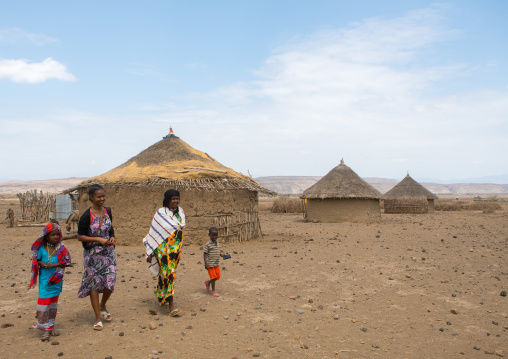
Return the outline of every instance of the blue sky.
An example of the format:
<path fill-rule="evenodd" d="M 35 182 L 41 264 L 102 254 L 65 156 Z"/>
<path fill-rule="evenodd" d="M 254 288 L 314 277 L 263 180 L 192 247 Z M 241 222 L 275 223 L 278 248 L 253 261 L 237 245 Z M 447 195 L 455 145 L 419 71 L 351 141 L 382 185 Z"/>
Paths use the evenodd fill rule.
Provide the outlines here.
<path fill-rule="evenodd" d="M 162 1 L 12 2 L 2 5 L 0 22 L 0 180 L 25 180 L 93 176 L 112 169 L 161 139 L 172 125 L 176 134 L 192 146 L 206 152 L 225 165 L 255 177 L 275 175 L 324 175 L 342 159 L 361 176 L 401 179 L 408 170 L 414 178 L 460 179 L 506 174 L 508 146 L 508 52 L 506 44 L 508 1 L 458 1 L 440 2 L 418 1 L 199 1 L 192 2 Z"/>

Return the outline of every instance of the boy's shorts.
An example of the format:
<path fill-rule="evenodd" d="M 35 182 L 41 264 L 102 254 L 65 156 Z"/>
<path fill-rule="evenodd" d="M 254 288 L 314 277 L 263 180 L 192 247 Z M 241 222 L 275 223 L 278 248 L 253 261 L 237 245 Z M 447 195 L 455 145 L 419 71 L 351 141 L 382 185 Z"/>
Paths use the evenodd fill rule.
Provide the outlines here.
<path fill-rule="evenodd" d="M 214 266 L 216 267 L 209 267 L 208 269 L 208 273 L 211 281 L 212 280 L 214 279 L 219 280 L 220 278 L 220 267 L 218 266 Z"/>

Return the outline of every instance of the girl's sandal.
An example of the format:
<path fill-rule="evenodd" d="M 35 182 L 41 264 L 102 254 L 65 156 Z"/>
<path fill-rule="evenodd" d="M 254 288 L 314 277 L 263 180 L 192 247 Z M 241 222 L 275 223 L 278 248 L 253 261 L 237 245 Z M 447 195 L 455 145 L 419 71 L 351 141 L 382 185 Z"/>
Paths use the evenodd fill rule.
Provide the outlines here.
<path fill-rule="evenodd" d="M 99 322 L 95 323 L 93 329 L 97 331 L 101 331 L 103 328 L 103 324 L 100 320 Z"/>
<path fill-rule="evenodd" d="M 174 309 L 170 312 L 170 316 L 173 317 L 177 317 L 181 315 L 183 313 L 178 309 Z"/>
<path fill-rule="evenodd" d="M 49 332 L 45 331 L 42 335 L 41 340 L 43 342 L 49 342 L 49 334 L 50 336 Z"/>
<path fill-rule="evenodd" d="M 219 297 L 220 295 L 215 291 L 214 290 L 211 294 L 215 297 Z"/>

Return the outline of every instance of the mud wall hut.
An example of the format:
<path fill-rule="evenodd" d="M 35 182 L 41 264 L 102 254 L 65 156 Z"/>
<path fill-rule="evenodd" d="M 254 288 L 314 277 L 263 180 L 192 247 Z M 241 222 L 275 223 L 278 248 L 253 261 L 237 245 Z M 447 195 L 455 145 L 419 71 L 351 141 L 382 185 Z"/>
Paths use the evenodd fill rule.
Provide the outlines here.
<path fill-rule="evenodd" d="M 384 213 L 434 213 L 434 200 L 438 198 L 437 196 L 432 193 L 419 183 L 413 179 L 407 173 L 407 176 L 384 195 Z"/>
<path fill-rule="evenodd" d="M 301 197 L 304 201 L 305 205 L 305 216 L 308 221 L 313 221 L 334 223 L 343 222 L 376 222 L 380 220 L 380 202 L 381 194 L 373 187 L 361 178 L 341 160 L 340 164 L 334 168 L 325 176 L 319 181 L 304 191 Z"/>
<path fill-rule="evenodd" d="M 237 172 L 223 165 L 205 153 L 195 149 L 175 135 L 172 130 L 167 136 L 118 167 L 96 177 L 91 178 L 64 192 L 79 191 L 79 209 L 82 214 L 90 205 L 88 198 L 88 189 L 91 184 L 97 183 L 102 185 L 106 192 L 106 205 L 111 207 L 114 219 L 115 234 L 119 243 L 127 245 L 139 244 L 148 231 L 155 211 L 162 206 L 163 195 L 166 190 L 174 188 L 180 191 L 181 204 L 186 216 L 185 242 L 190 243 L 200 243 L 206 241 L 209 226 L 216 226 L 219 230 L 219 236 L 222 241 L 243 241 L 258 237 L 262 233 L 258 216 L 258 193 L 275 194 L 261 186 L 251 178 Z"/>

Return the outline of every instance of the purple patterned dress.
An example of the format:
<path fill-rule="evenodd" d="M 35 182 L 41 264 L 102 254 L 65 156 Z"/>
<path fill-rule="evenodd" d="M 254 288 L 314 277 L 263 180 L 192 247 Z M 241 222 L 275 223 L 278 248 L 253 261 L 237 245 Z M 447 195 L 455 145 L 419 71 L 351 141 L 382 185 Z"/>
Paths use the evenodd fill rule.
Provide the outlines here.
<path fill-rule="evenodd" d="M 78 298 L 82 298 L 88 296 L 92 290 L 98 290 L 101 294 L 105 288 L 113 292 L 116 280 L 116 256 L 114 246 L 104 246 L 100 245 L 89 249 L 84 249 L 84 268 L 82 282 L 81 286 L 78 292 Z M 102 237 L 109 239 L 109 233 L 112 223 L 106 211 L 104 215 L 94 218 L 90 212 L 91 222 L 88 232 L 88 236 Z"/>

